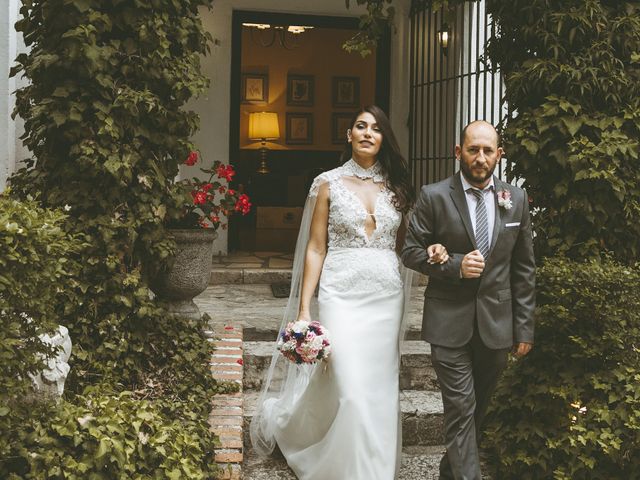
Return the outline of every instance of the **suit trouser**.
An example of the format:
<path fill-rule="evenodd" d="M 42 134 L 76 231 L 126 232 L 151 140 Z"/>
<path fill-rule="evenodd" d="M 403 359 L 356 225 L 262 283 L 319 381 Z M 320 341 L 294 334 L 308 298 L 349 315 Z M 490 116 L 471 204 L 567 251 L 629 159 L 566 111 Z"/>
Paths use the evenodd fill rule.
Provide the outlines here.
<path fill-rule="evenodd" d="M 432 361 L 441 388 L 444 410 L 445 444 L 447 449 L 440 464 L 440 480 L 481 480 L 480 462 L 478 448 L 479 435 L 489 402 L 501 373 L 506 366 L 509 349 L 491 350 L 483 344 L 476 325 L 471 341 L 462 347 L 453 348 L 431 345 Z"/>

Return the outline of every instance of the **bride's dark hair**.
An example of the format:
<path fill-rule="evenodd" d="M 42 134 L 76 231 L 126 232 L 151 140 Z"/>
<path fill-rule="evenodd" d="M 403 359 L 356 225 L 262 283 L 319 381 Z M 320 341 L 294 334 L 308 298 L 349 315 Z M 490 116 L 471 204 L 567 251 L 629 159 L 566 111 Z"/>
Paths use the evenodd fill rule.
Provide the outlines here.
<path fill-rule="evenodd" d="M 375 119 L 378 127 L 382 134 L 382 145 L 376 157 L 387 180 L 386 185 L 394 194 L 394 205 L 399 212 L 407 213 L 415 202 L 415 192 L 411 183 L 407 162 L 400 152 L 397 140 L 391 126 L 389 119 L 381 108 L 375 105 L 367 105 L 354 115 L 350 124 L 352 129 L 361 113 L 370 113 Z M 352 158 L 352 144 L 347 142 L 340 158 L 342 164 Z"/>

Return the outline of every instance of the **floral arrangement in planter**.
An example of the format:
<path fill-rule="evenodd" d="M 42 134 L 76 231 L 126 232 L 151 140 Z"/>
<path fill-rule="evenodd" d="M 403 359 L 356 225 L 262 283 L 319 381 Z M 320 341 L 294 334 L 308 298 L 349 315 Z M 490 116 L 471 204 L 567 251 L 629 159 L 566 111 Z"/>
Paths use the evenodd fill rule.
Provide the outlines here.
<path fill-rule="evenodd" d="M 184 179 L 175 183 L 176 193 L 179 197 L 180 208 L 170 216 L 169 228 L 189 229 L 204 228 L 216 230 L 219 228 L 226 229 L 228 224 L 221 222 L 221 217 L 228 217 L 237 212 L 245 215 L 249 213 L 252 205 L 247 195 L 222 184 L 221 180 L 226 180 L 227 183 L 231 182 L 235 173 L 234 168 L 219 161 L 215 161 L 210 169 L 200 167 L 200 171 L 209 176 L 206 180 L 194 177 L 190 179 Z M 191 151 L 183 164 L 193 167 L 200 159 L 200 154 L 196 151 Z"/>

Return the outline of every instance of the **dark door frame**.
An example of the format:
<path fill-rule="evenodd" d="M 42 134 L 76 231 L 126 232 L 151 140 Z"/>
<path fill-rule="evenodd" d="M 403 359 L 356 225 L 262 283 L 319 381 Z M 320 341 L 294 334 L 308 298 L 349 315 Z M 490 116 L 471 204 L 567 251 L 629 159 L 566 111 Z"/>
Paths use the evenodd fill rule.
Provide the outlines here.
<path fill-rule="evenodd" d="M 232 17 L 231 70 L 231 80 L 230 93 L 231 97 L 230 110 L 229 158 L 232 163 L 238 159 L 240 150 L 239 141 L 241 69 L 242 34 L 242 23 L 268 23 L 272 25 L 306 25 L 320 28 L 359 29 L 359 19 L 355 17 L 343 17 L 320 15 L 305 15 L 278 13 L 234 10 Z M 391 39 L 390 32 L 386 31 L 379 42 L 376 52 L 376 68 L 375 103 L 390 115 L 390 67 Z"/>

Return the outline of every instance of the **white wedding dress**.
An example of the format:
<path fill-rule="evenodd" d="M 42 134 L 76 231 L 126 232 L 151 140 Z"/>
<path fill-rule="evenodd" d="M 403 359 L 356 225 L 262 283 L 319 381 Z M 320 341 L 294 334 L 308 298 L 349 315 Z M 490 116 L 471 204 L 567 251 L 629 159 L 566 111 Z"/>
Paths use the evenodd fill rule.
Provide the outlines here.
<path fill-rule="evenodd" d="M 396 234 L 403 217 L 392 204 L 393 193 L 385 188 L 378 163 L 366 170 L 352 160 L 342 166 L 316 177 L 309 196 L 315 197 L 321 184 L 328 182 L 330 203 L 328 227 L 328 249 L 320 278 L 318 300 L 320 322 L 329 329 L 332 346 L 330 361 L 310 368 L 307 377 L 298 374 L 292 393 L 270 398 L 264 396 L 263 428 L 273 436 L 289 465 L 300 480 L 394 480 L 399 467 L 401 447 L 401 429 L 399 402 L 399 339 L 405 298 L 399 260 L 395 252 Z M 348 186 L 345 176 L 371 179 L 382 187 L 375 203 L 375 228 L 368 237 L 364 222 L 368 214 L 362 202 Z"/>

